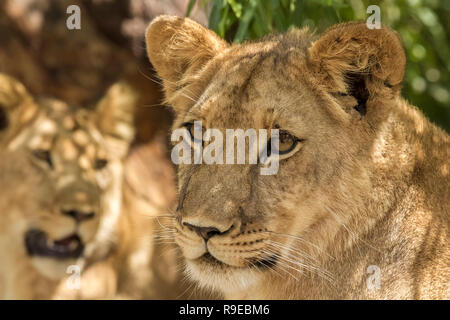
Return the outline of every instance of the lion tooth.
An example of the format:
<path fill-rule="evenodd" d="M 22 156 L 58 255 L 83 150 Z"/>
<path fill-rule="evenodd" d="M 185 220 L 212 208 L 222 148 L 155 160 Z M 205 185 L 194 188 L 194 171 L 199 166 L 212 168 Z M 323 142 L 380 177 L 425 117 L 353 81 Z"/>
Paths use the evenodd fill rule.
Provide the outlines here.
<path fill-rule="evenodd" d="M 47 247 L 54 247 L 54 245 L 55 245 L 53 240 L 49 239 L 47 239 L 46 243 Z"/>
<path fill-rule="evenodd" d="M 76 249 L 78 244 L 77 245 L 77 241 L 74 240 L 70 242 L 69 247 L 70 250 L 74 250 Z"/>

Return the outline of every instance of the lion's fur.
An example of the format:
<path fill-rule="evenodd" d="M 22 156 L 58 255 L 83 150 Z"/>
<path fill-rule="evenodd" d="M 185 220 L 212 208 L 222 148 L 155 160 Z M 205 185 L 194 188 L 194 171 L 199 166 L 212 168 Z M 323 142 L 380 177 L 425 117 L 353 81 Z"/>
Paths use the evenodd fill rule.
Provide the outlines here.
<path fill-rule="evenodd" d="M 337 24 L 317 39 L 304 28 L 253 42 L 229 45 L 211 31 L 186 18 L 162 16 L 152 22 L 145 33 L 149 58 L 163 82 L 167 101 L 177 113 L 173 129 L 193 120 L 201 120 L 204 128 L 270 129 L 276 124 L 303 139 L 300 150 L 281 162 L 277 175 L 261 176 L 257 165 L 180 165 L 178 169 L 179 205 L 176 214 L 176 239 L 186 258 L 189 275 L 203 286 L 219 290 L 229 298 L 306 298 L 445 299 L 450 297 L 448 283 L 450 277 L 449 216 L 449 200 L 450 142 L 447 134 L 427 120 L 418 109 L 408 103 L 400 94 L 406 59 L 399 37 L 388 28 L 370 30 L 362 23 Z M 210 238 L 207 244 L 209 252 L 229 266 L 199 258 L 207 251 L 204 240 L 182 224 L 186 222 L 201 227 L 213 227 L 224 233 Z M 276 266 L 255 267 L 254 263 L 273 254 L 278 256 Z M 374 268 L 380 271 L 381 284 L 379 288 L 370 285 Z"/>

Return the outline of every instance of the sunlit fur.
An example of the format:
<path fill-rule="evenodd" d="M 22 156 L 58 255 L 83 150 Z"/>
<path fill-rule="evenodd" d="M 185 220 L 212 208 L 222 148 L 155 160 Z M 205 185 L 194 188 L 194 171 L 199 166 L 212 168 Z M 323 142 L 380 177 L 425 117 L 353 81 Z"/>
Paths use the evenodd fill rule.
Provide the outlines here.
<path fill-rule="evenodd" d="M 121 190 L 123 159 L 133 136 L 132 117 L 135 95 L 127 85 L 120 83 L 113 86 L 93 110 L 73 107 L 54 99 L 34 99 L 19 82 L 0 73 L 0 107 L 7 124 L 0 130 L 0 148 L 1 152 L 0 171 L 0 250 L 2 257 L 0 268 L 0 298 L 15 299 L 50 298 L 61 277 L 65 276 L 69 265 L 83 264 L 83 260 L 46 258 L 27 255 L 24 237 L 29 229 L 43 230 L 51 240 L 61 239 L 76 232 L 86 245 L 85 254 L 101 254 L 99 250 L 107 251 L 121 208 Z M 77 209 L 95 212 L 94 218 L 76 224 L 74 219 L 62 213 L 64 209 Z M 32 154 L 36 150 L 50 151 L 52 166 Z M 96 168 L 97 159 L 108 161 L 104 168 Z"/>
<path fill-rule="evenodd" d="M 449 260 L 449 165 L 450 145 L 448 134 L 432 124 L 414 107 L 399 96 L 405 68 L 405 56 L 398 35 L 387 28 L 369 30 L 364 23 L 350 23 L 334 26 L 317 39 L 305 29 L 268 37 L 257 42 L 229 45 L 212 32 L 189 19 L 161 16 L 151 23 L 146 33 L 148 55 L 163 83 L 167 101 L 177 113 L 173 128 L 178 129 L 186 122 L 201 120 L 204 128 L 228 129 L 270 129 L 278 126 L 303 140 L 301 147 L 280 162 L 280 169 L 276 175 L 260 176 L 258 165 L 179 165 L 178 170 L 179 202 L 173 234 L 186 259 L 187 273 L 201 285 L 219 290 L 228 298 L 317 298 L 321 299 L 340 298 L 398 299 L 409 298 L 448 298 Z M 184 223 L 202 227 L 214 227 L 222 233 L 209 239 L 207 243 Z M 381 288 L 367 285 L 371 275 L 367 270 L 372 264 L 380 268 Z M 206 255 L 206 248 L 214 259 Z"/>

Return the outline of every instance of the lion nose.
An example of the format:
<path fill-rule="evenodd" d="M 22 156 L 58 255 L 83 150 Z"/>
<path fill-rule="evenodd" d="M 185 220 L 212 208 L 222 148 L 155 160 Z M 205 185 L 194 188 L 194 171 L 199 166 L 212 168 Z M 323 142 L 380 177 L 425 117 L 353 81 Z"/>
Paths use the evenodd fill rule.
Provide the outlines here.
<path fill-rule="evenodd" d="M 216 235 L 223 234 L 217 228 L 213 227 L 203 227 L 197 226 L 184 222 L 183 225 L 194 231 L 205 240 L 207 241 L 207 240 Z"/>
<path fill-rule="evenodd" d="M 81 222 L 85 220 L 90 219 L 94 217 L 95 213 L 91 211 L 87 212 L 79 210 L 73 209 L 69 210 L 62 210 L 63 215 L 67 215 L 73 218 L 78 222 Z"/>

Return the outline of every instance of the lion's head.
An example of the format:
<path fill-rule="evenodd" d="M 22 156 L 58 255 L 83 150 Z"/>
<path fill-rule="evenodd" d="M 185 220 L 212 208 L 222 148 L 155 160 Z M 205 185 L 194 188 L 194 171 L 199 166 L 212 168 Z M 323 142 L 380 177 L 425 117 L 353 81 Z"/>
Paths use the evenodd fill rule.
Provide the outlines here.
<path fill-rule="evenodd" d="M 119 83 L 111 87 L 107 94 L 98 104 L 95 110 L 76 108 L 60 101 L 48 98 L 34 99 L 17 80 L 0 73 L 0 147 L 1 151 L 0 172 L 0 229 L 2 249 L 12 253 L 16 268 L 23 268 L 30 263 L 42 274 L 51 279 L 58 279 L 64 275 L 67 267 L 84 255 L 85 249 L 94 243 L 110 227 L 120 210 L 122 161 L 133 136 L 132 121 L 135 94 L 125 83 Z"/>
<path fill-rule="evenodd" d="M 273 175 L 260 175 L 260 164 L 181 164 L 178 169 L 179 204 L 176 213 L 176 239 L 186 259 L 188 273 L 202 284 L 226 292 L 245 289 L 280 273 L 296 276 L 300 271 L 330 277 L 317 260 L 320 252 L 327 251 L 344 224 L 349 225 L 364 202 L 370 202 L 369 164 L 377 129 L 391 111 L 399 94 L 405 66 L 405 57 L 400 40 L 395 33 L 384 27 L 378 30 L 369 30 L 364 23 L 348 23 L 335 26 L 316 39 L 306 30 L 293 30 L 283 35 L 271 36 L 255 42 L 229 45 L 211 31 L 188 19 L 162 16 L 153 21 L 147 30 L 146 37 L 149 58 L 163 82 L 167 101 L 177 113 L 173 128 L 185 128 L 191 136 L 193 121 L 202 121 L 203 130 L 214 128 L 226 136 L 225 129 L 279 129 L 279 171 Z M 213 142 L 203 139 L 204 149 Z"/>

